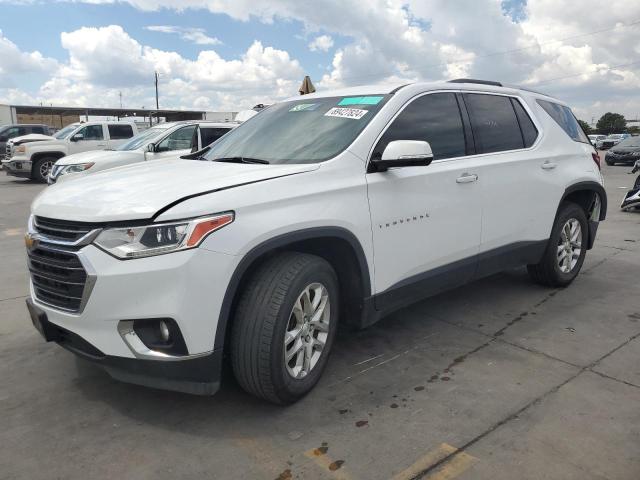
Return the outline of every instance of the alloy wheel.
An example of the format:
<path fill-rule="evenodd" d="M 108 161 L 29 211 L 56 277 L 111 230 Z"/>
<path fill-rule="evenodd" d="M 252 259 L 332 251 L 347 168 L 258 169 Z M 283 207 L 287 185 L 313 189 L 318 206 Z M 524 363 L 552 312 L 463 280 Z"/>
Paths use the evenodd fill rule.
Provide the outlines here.
<path fill-rule="evenodd" d="M 576 265 L 580 257 L 582 250 L 582 229 L 579 221 L 574 218 L 570 218 L 565 223 L 561 230 L 557 248 L 557 255 L 558 267 L 562 273 L 570 273 Z"/>
<path fill-rule="evenodd" d="M 320 283 L 312 283 L 303 290 L 294 303 L 284 337 L 284 359 L 287 371 L 293 378 L 300 379 L 306 377 L 317 364 L 322 354 L 328 338 L 330 318 L 330 302 L 328 290 Z"/>

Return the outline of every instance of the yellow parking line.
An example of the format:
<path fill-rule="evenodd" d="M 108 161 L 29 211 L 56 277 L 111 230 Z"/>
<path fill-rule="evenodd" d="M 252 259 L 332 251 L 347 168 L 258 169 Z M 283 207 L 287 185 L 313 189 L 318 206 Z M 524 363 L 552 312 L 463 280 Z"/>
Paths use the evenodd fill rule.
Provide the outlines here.
<path fill-rule="evenodd" d="M 392 480 L 408 480 L 415 477 L 448 456 L 457 452 L 457 448 L 449 444 L 443 443 L 438 448 L 427 453 L 406 469 L 394 476 Z M 476 458 L 464 452 L 460 451 L 449 460 L 444 463 L 442 467 L 424 478 L 431 480 L 447 480 L 455 478 L 470 466 Z"/>
<path fill-rule="evenodd" d="M 311 459 L 320 467 L 333 478 L 340 480 L 352 480 L 352 478 L 343 468 L 344 461 L 340 460 L 334 460 L 319 448 L 309 450 L 304 453 L 305 456 Z"/>
<path fill-rule="evenodd" d="M 10 237 L 13 236 L 19 236 L 24 234 L 24 229 L 18 228 L 8 228 L 10 229 L 5 229 L 3 232 L 4 236 Z"/>
<path fill-rule="evenodd" d="M 440 468 L 433 473 L 425 477 L 426 480 L 450 480 L 456 478 L 470 467 L 473 462 L 477 460 L 476 458 L 464 452 L 459 452 L 449 460 Z"/>

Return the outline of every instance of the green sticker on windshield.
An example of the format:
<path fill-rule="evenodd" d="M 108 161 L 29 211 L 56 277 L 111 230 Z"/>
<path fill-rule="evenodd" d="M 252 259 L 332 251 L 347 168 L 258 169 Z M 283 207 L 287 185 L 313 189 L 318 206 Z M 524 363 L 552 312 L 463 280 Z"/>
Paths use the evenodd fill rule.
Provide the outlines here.
<path fill-rule="evenodd" d="M 360 97 L 347 97 L 342 99 L 338 104 L 339 106 L 356 105 L 375 105 L 379 103 L 383 98 L 383 96 L 364 96 Z"/>
<path fill-rule="evenodd" d="M 318 105 L 319 104 L 298 104 L 293 107 L 288 111 L 290 112 L 294 112 L 310 110 L 314 110 Z"/>

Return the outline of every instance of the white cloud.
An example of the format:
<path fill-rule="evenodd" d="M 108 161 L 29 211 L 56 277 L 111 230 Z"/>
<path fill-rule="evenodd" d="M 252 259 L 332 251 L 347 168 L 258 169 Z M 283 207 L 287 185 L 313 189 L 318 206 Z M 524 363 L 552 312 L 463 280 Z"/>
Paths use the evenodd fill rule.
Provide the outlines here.
<path fill-rule="evenodd" d="M 179 35 L 183 40 L 191 42 L 198 45 L 219 45 L 223 43 L 217 37 L 211 37 L 207 35 L 205 29 L 201 28 L 175 26 L 171 25 L 159 25 L 155 26 L 148 26 L 144 29 L 151 31 Z"/>
<path fill-rule="evenodd" d="M 312 51 L 318 51 L 327 52 L 333 47 L 334 43 L 332 37 L 328 35 L 321 35 L 312 40 L 309 44 L 309 49 Z"/>
<path fill-rule="evenodd" d="M 57 64 L 56 60 L 45 57 L 38 51 L 28 52 L 23 52 L 16 45 L 3 35 L 2 30 L 0 30 L 0 87 L 9 87 L 13 82 L 12 77 L 15 78 L 21 75 L 37 73 L 46 73 L 51 71 L 56 68 Z"/>
<path fill-rule="evenodd" d="M 59 64 L 52 75 L 29 100 L 60 105 L 109 106 L 119 105 L 119 93 L 123 92 L 124 106 L 151 107 L 155 104 L 153 85 L 155 71 L 160 72 L 160 107 L 191 108 L 195 106 L 234 111 L 296 94 L 296 88 L 304 73 L 300 64 L 285 51 L 266 46 L 256 40 L 239 58 L 225 59 L 212 50 L 202 50 L 195 60 L 185 58 L 176 52 L 160 50 L 140 44 L 117 25 L 98 28 L 84 27 L 74 31 L 61 33 L 61 43 L 68 53 L 68 61 Z M 0 85 L 0 98 L 11 100 L 18 97 L 17 92 Z"/>

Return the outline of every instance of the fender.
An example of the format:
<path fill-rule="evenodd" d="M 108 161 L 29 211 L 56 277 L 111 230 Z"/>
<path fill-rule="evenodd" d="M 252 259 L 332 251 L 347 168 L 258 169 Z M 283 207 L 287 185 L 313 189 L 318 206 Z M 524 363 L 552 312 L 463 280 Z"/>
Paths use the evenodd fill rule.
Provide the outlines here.
<path fill-rule="evenodd" d="M 232 314 L 233 303 L 241 281 L 243 277 L 255 260 L 269 252 L 300 241 L 328 237 L 336 237 L 347 241 L 351 246 L 356 254 L 361 273 L 362 281 L 363 301 L 371 296 L 371 280 L 367 260 L 360 242 L 352 232 L 342 227 L 314 227 L 290 232 L 271 238 L 251 249 L 242 259 L 233 273 L 227 287 L 220 311 L 215 338 L 214 350 L 218 350 L 224 347 L 228 324 Z"/>
<path fill-rule="evenodd" d="M 570 194 L 576 191 L 585 190 L 590 190 L 595 192 L 599 195 L 601 203 L 600 217 L 598 221 L 602 221 L 606 219 L 607 205 L 607 196 L 606 192 L 601 184 L 594 181 L 584 181 L 573 184 L 566 188 L 560 203 Z"/>

